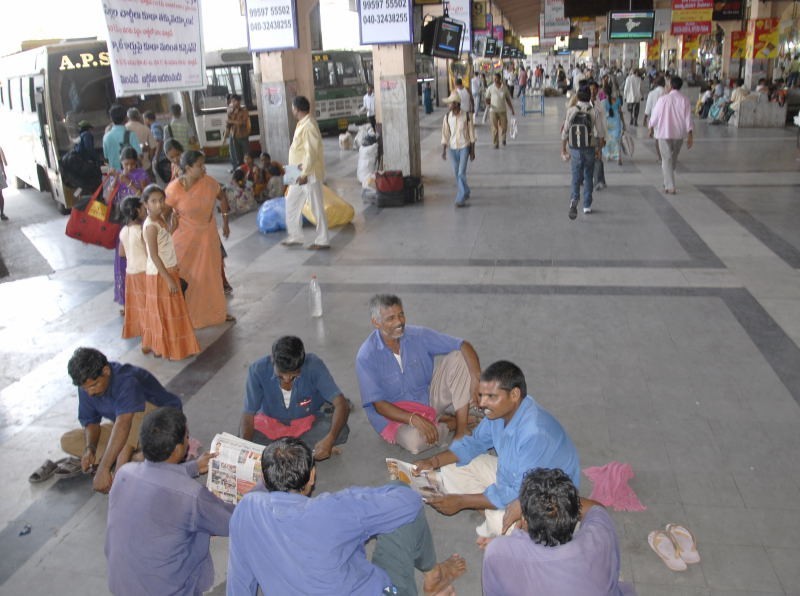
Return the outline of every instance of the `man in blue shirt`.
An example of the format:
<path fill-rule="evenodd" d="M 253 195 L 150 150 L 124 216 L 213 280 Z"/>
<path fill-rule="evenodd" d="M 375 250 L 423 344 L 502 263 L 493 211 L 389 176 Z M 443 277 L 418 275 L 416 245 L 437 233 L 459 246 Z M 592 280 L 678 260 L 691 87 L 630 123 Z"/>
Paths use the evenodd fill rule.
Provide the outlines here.
<path fill-rule="evenodd" d="M 106 132 L 103 138 L 103 149 L 104 155 L 110 167 L 117 171 L 121 171 L 121 165 L 120 154 L 125 145 L 127 135 L 127 144 L 137 151 L 137 155 L 141 155 L 141 147 L 140 142 L 137 136 L 134 132 L 128 131 L 125 127 L 125 122 L 127 113 L 125 108 L 119 104 L 113 104 L 109 110 L 109 116 L 112 121 L 112 128 Z"/>
<path fill-rule="evenodd" d="M 313 446 L 315 458 L 319 460 L 327 459 L 333 451 L 334 446 L 345 443 L 350 433 L 347 424 L 350 409 L 349 404 L 335 383 L 323 361 L 314 354 L 306 354 L 301 339 L 293 336 L 283 336 L 272 345 L 272 354 L 253 363 L 249 368 L 241 426 L 241 438 L 266 445 L 275 440 L 286 437 L 302 437 L 304 441 Z"/>
<path fill-rule="evenodd" d="M 105 554 L 108 561 L 108 588 L 116 596 L 136 596 L 148 594 L 163 594 L 194 596 L 212 588 L 214 573 L 209 547 L 211 535 L 227 536 L 234 505 L 223 502 L 193 478 L 207 473 L 211 453 L 206 453 L 196 460 L 185 462 L 189 436 L 185 416 L 180 410 L 166 407 L 152 411 L 145 416 L 141 428 L 141 444 L 145 461 L 122 466 L 116 475 L 109 499 Z"/>
<path fill-rule="evenodd" d="M 78 416 L 82 428 L 69 431 L 61 437 L 61 447 L 66 452 L 81 459 L 80 464 L 83 473 L 96 468 L 92 487 L 98 492 L 107 493 L 112 485 L 112 468 L 118 468 L 130 460 L 139 443 L 139 428 L 145 411 L 158 407 L 166 406 L 182 409 L 180 398 L 165 389 L 151 373 L 139 367 L 108 361 L 105 355 L 93 348 L 82 347 L 75 350 L 68 364 L 68 372 L 73 382 L 78 388 L 79 407 Z M 113 424 L 101 423 L 103 418 L 111 420 Z M 56 475 L 67 476 L 56 471 Z"/>
<path fill-rule="evenodd" d="M 486 415 L 470 436 L 454 441 L 449 450 L 417 462 L 417 473 L 441 468 L 440 477 L 446 495 L 428 498 L 426 502 L 445 515 L 452 515 L 464 509 L 484 510 L 486 519 L 476 530 L 480 538 L 493 537 L 501 533 L 506 508 L 511 508 L 511 512 L 519 512 L 518 496 L 523 476 L 529 469 L 538 467 L 559 468 L 567 473 L 575 485 L 579 486 L 580 472 L 577 452 L 572 442 L 558 421 L 540 406 L 528 394 L 524 375 L 517 365 L 507 361 L 498 361 L 489 366 L 480 377 L 479 402 Z M 485 453 L 491 448 L 495 448 L 496 456 Z"/>
<path fill-rule="evenodd" d="M 356 369 L 363 406 L 373 428 L 389 443 L 396 443 L 414 454 L 446 441 L 450 431 L 455 431 L 455 440 L 468 434 L 468 414 L 471 401 L 477 405 L 476 395 L 480 370 L 479 358 L 470 342 L 423 327 L 407 326 L 402 303 L 398 296 L 381 294 L 373 297 L 370 302 L 371 320 L 375 329 L 361 346 L 356 358 Z M 446 355 L 439 364 L 434 371 L 434 358 L 438 355 Z"/>
<path fill-rule="evenodd" d="M 231 519 L 227 581 L 227 594 L 231 596 L 256 595 L 259 586 L 265 596 L 285 594 L 371 596 L 386 594 L 417 596 L 414 568 L 425 572 L 423 587 L 426 594 L 443 593 L 455 579 L 466 571 L 465 561 L 458 554 L 437 565 L 431 534 L 425 518 L 421 497 L 402 483 L 374 488 L 353 487 L 337 492 L 311 497 L 316 477 L 316 468 L 311 450 L 302 440 L 287 437 L 265 447 L 261 461 L 264 483 L 246 494 L 237 506 Z M 377 543 L 371 562 L 367 559 L 364 544 L 377 534 Z"/>

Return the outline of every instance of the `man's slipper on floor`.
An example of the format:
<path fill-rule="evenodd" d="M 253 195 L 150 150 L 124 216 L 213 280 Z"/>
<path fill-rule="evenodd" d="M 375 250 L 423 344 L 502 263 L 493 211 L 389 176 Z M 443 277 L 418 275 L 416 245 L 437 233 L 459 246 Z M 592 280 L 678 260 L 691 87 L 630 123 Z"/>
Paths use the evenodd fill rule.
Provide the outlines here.
<path fill-rule="evenodd" d="M 67 457 L 55 462 L 57 465 L 54 474 L 57 479 L 66 479 L 75 477 L 82 474 L 81 461 L 75 457 Z"/>
<path fill-rule="evenodd" d="M 57 464 L 49 459 L 46 459 L 44 463 L 31 474 L 28 479 L 30 483 L 40 483 L 45 481 L 52 477 L 58 466 Z"/>

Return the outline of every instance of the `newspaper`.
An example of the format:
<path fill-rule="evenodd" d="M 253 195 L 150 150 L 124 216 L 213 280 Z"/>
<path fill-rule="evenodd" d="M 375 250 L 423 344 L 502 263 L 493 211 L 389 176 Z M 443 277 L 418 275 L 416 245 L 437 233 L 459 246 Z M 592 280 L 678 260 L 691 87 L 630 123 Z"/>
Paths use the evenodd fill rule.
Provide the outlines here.
<path fill-rule="evenodd" d="M 292 185 L 297 183 L 297 180 L 301 175 L 300 167 L 297 165 L 286 165 L 284 168 L 284 172 L 283 181 L 285 185 Z"/>
<path fill-rule="evenodd" d="M 414 490 L 424 497 L 436 496 L 444 494 L 437 472 L 425 470 L 418 476 L 414 476 L 413 471 L 416 465 L 392 458 L 386 458 L 386 463 L 389 474 L 390 480 L 398 480 L 408 485 Z"/>
<path fill-rule="evenodd" d="M 237 437 L 228 433 L 222 433 L 215 436 L 211 444 L 211 451 L 219 454 L 210 460 L 206 486 L 214 494 L 227 503 L 237 504 L 255 485 L 263 480 L 261 468 L 261 457 L 263 446 Z"/>

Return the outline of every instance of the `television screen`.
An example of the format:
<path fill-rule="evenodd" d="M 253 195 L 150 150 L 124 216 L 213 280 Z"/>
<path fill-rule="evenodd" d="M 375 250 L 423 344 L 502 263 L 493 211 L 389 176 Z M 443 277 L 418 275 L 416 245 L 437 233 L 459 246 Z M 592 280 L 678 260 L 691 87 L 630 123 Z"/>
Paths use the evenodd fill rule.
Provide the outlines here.
<path fill-rule="evenodd" d="M 496 39 L 490 37 L 486 39 L 486 44 L 485 48 L 484 57 L 490 58 L 492 57 L 496 57 L 498 53 L 498 43 Z"/>
<path fill-rule="evenodd" d="M 571 51 L 577 51 L 588 50 L 589 44 L 589 38 L 569 38 L 568 43 L 568 49 Z"/>
<path fill-rule="evenodd" d="M 431 53 L 434 56 L 442 58 L 457 59 L 460 57 L 460 51 L 461 41 L 464 29 L 463 23 L 444 17 L 436 19 L 437 25 L 435 31 L 434 41 Z"/>
<path fill-rule="evenodd" d="M 633 11 L 652 10 L 654 6 L 653 0 L 564 0 L 564 17 L 569 18 L 599 16 L 604 16 L 611 11 L 621 11 L 626 10 Z"/>
<path fill-rule="evenodd" d="M 639 40 L 649 40 L 653 38 L 655 21 L 655 11 L 649 11 L 627 12 L 610 12 L 608 16 L 608 37 L 609 41 L 621 40 L 622 41 Z"/>

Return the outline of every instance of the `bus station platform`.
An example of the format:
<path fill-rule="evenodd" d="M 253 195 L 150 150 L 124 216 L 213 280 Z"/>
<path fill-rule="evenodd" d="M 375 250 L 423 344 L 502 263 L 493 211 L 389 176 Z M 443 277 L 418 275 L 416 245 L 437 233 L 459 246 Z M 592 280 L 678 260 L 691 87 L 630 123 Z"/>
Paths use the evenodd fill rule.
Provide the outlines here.
<path fill-rule="evenodd" d="M 267 353 L 277 336 L 293 333 L 326 362 L 342 392 L 355 403 L 344 453 L 318 465 L 318 492 L 388 481 L 384 457 L 413 458 L 375 435 L 361 406 L 353 359 L 372 328 L 367 303 L 375 292 L 393 292 L 403 299 L 408 324 L 424 325 L 471 341 L 485 366 L 498 359 L 512 360 L 525 372 L 529 393 L 561 422 L 579 449 L 582 469 L 616 461 L 630 464 L 636 477 L 629 483 L 647 509 L 641 512 L 612 511 L 620 541 L 622 576 L 644 596 L 797 594 L 800 583 L 800 170 L 793 129 L 736 129 L 695 122 L 695 147 L 680 152 L 676 196 L 665 196 L 653 142 L 637 127 L 635 157 L 605 166 L 608 188 L 595 193 L 593 213 L 568 220 L 569 166 L 560 160 L 559 129 L 565 113 L 564 98 L 545 98 L 545 113 L 517 117 L 519 135 L 497 151 L 491 147 L 489 124 L 478 124 L 477 160 L 469 164 L 470 208 L 454 209 L 455 183 L 450 162 L 441 161 L 440 131 L 444 108 L 420 116 L 425 202 L 390 210 L 364 205 L 356 177 L 357 153 L 340 151 L 335 137 L 325 137 L 328 184 L 357 208 L 353 224 L 333 230 L 331 250 L 321 253 L 280 246 L 281 234 L 259 234 L 254 213 L 232 219 L 226 267 L 234 292 L 228 306 L 239 322 L 199 332 L 202 354 L 178 363 L 141 355 L 138 341 L 120 339 L 121 319 L 113 300 L 113 252 L 80 244 L 63 236 L 66 221 L 46 194 L 6 189 L 7 222 L 0 223 L 0 253 L 10 275 L 0 279 L 0 441 L 3 457 L 0 497 L 0 595 L 108 594 L 103 550 L 108 498 L 92 492 L 89 477 L 32 485 L 26 478 L 46 459 L 60 459 L 59 436 L 78 425 L 76 391 L 66 374 L 67 359 L 78 345 L 96 346 L 112 359 L 144 366 L 183 398 L 191 434 L 208 446 L 215 433 L 238 431 L 248 364 Z M 474 545 L 480 514 L 466 511 L 449 518 L 426 510 L 440 560 L 458 552 L 467 560 L 468 572 L 454 584 L 459 595 L 481 595 L 481 551 Z M 683 524 L 694 533 L 702 561 L 683 572 L 671 572 L 648 547 L 647 535 L 669 523 Z M 225 593 L 227 538 L 213 538 L 216 594 Z M 311 319 L 305 290 L 313 274 L 321 281 L 324 316 Z M 227 165 L 212 165 L 209 172 L 226 178 Z M 581 494 L 591 494 L 591 480 L 582 476 Z"/>

